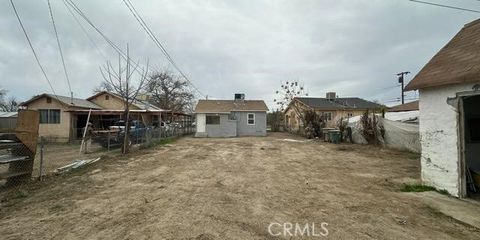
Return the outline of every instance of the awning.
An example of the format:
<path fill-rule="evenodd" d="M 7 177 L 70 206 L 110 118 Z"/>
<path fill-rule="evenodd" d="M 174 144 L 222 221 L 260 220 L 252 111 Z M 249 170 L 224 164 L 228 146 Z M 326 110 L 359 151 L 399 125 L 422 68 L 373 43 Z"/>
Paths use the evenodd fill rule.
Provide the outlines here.
<path fill-rule="evenodd" d="M 75 110 L 68 110 L 65 112 L 79 113 L 88 114 L 91 110 L 91 114 L 96 115 L 116 114 L 123 114 L 124 112 L 124 110 L 113 110 L 103 109 L 99 110 L 95 109 L 90 110 L 84 109 L 79 109 Z M 156 114 L 163 113 L 168 113 L 172 111 L 170 110 L 165 110 L 161 109 L 163 110 L 129 110 L 131 114 L 132 113 L 152 113 Z"/>

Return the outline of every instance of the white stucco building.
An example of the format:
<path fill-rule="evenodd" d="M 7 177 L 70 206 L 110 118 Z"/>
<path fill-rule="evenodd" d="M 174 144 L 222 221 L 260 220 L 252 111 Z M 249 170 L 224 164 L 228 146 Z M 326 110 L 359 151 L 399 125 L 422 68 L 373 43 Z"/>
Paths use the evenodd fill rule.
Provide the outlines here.
<path fill-rule="evenodd" d="M 421 156 L 421 175 L 423 183 L 440 189 L 444 189 L 454 196 L 465 197 L 469 195 L 467 177 L 468 173 L 480 172 L 480 93 L 479 88 L 480 84 L 480 19 L 464 26 L 458 34 L 430 60 L 406 87 L 405 90 L 419 90 L 420 95 L 419 108 L 420 112 L 419 119 L 419 124 L 422 151 Z"/>

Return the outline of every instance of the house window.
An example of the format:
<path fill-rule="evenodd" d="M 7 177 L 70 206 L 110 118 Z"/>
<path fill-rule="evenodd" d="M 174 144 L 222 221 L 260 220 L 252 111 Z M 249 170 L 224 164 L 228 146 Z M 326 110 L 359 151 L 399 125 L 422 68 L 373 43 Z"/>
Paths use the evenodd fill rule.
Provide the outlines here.
<path fill-rule="evenodd" d="M 44 124 L 59 124 L 60 122 L 60 110 L 58 109 L 39 109 L 40 120 L 39 123 Z"/>
<path fill-rule="evenodd" d="M 212 115 L 208 116 L 207 114 L 206 119 L 206 124 L 209 125 L 219 125 L 220 123 L 220 116 Z"/>
<path fill-rule="evenodd" d="M 323 114 L 325 122 L 326 121 L 331 121 L 332 119 L 332 113 L 330 112 L 324 112 Z"/>
<path fill-rule="evenodd" d="M 353 117 L 353 113 L 347 113 L 347 117 L 349 118 Z"/>
<path fill-rule="evenodd" d="M 47 97 L 46 100 L 47 103 L 51 103 L 52 102 L 52 98 L 51 97 Z"/>
<path fill-rule="evenodd" d="M 255 125 L 255 114 L 253 113 L 248 113 L 247 118 L 247 124 L 250 125 Z"/>
<path fill-rule="evenodd" d="M 109 100 L 109 95 L 105 95 L 105 100 Z"/>

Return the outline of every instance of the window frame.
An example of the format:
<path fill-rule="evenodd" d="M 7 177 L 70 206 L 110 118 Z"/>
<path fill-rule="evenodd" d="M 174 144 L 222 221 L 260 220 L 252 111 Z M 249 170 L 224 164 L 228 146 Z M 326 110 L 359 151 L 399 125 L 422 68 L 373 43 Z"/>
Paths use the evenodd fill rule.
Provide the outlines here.
<path fill-rule="evenodd" d="M 327 121 L 331 121 L 333 117 L 333 113 L 331 112 L 323 112 L 324 120 Z M 329 118 L 326 117 L 327 113 L 329 116 Z"/>
<path fill-rule="evenodd" d="M 39 123 L 42 124 L 60 124 L 61 122 L 61 110 L 59 109 L 38 109 L 39 113 Z M 54 112 L 58 112 L 58 117 L 54 118 L 53 114 L 52 113 Z M 43 121 L 42 118 L 42 113 L 46 115 L 43 115 Z"/>
<path fill-rule="evenodd" d="M 206 115 L 205 118 L 205 125 L 220 125 L 220 115 Z M 218 118 L 218 123 L 216 123 L 216 121 L 211 122 L 209 123 L 208 119 L 213 117 Z"/>
<path fill-rule="evenodd" d="M 256 124 L 255 113 L 247 113 L 247 125 L 254 125 Z M 253 117 L 253 123 L 250 123 L 250 115 L 254 116 Z"/>

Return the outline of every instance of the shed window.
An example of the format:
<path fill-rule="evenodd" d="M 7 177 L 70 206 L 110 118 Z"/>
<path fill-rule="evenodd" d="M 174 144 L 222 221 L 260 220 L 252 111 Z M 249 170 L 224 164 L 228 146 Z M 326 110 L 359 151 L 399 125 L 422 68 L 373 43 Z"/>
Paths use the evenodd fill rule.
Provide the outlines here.
<path fill-rule="evenodd" d="M 105 95 L 105 100 L 109 100 L 109 95 Z"/>
<path fill-rule="evenodd" d="M 60 110 L 58 109 L 38 109 L 40 117 L 39 123 L 46 124 L 59 124 L 60 122 Z"/>
<path fill-rule="evenodd" d="M 332 119 L 332 113 L 330 112 L 324 112 L 323 114 L 325 122 L 326 121 L 331 121 Z"/>
<path fill-rule="evenodd" d="M 212 115 L 208 116 L 207 114 L 206 119 L 206 124 L 209 125 L 219 125 L 220 123 L 220 116 Z"/>
<path fill-rule="evenodd" d="M 255 125 L 255 114 L 253 113 L 248 113 L 247 120 L 248 125 Z"/>

